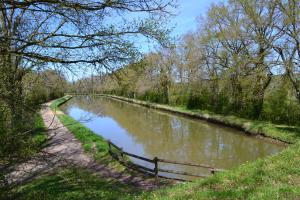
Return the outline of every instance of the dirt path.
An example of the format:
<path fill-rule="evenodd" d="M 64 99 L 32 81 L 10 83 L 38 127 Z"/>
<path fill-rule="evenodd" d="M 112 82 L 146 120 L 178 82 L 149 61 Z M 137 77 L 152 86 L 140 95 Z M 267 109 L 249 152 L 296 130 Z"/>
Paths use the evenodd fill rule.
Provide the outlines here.
<path fill-rule="evenodd" d="M 81 144 L 67 128 L 63 126 L 63 125 L 49 107 L 51 102 L 43 105 L 41 112 L 45 125 L 48 129 L 47 133 L 48 135 L 49 141 L 46 147 L 35 157 L 31 160 L 16 167 L 12 173 L 8 175 L 9 182 L 13 184 L 14 183 L 22 182 L 26 180 L 31 179 L 38 175 L 62 166 L 73 166 L 86 168 L 90 170 L 100 177 L 119 182 L 132 185 L 143 190 L 148 190 L 157 188 L 161 184 L 156 184 L 153 178 L 148 178 L 138 173 L 134 173 L 131 175 L 127 173 L 118 172 L 107 167 L 107 165 L 97 163 L 92 157 L 84 152 Z"/>

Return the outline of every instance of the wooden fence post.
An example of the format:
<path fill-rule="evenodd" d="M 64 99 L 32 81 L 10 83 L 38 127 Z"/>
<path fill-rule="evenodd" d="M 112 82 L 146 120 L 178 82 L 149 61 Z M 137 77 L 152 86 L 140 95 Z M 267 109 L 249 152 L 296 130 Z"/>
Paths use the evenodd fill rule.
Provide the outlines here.
<path fill-rule="evenodd" d="M 155 180 L 157 183 L 158 179 L 158 159 L 156 156 L 153 160 L 155 165 L 154 170 L 155 176 Z"/>
<path fill-rule="evenodd" d="M 132 157 L 148 162 L 154 164 L 154 169 L 150 168 L 137 164 L 132 163 L 140 170 L 148 172 L 155 176 L 155 183 L 158 184 L 159 178 L 159 172 L 166 173 L 176 174 L 180 175 L 198 177 L 205 177 L 208 175 L 201 175 L 185 172 L 173 170 L 161 169 L 158 168 L 158 162 L 159 162 L 184 165 L 198 167 L 206 168 L 212 175 L 218 173 L 219 171 L 223 171 L 222 169 L 218 169 L 207 165 L 202 164 L 202 165 L 190 163 L 185 163 L 176 161 L 172 161 L 164 159 L 160 159 L 156 157 L 152 159 L 147 158 L 123 151 L 123 148 L 117 146 L 109 140 L 107 140 L 107 141 L 109 148 L 109 152 L 114 158 L 119 160 L 124 159 L 126 155 Z M 116 152 L 114 154 L 112 148 L 116 148 Z M 174 178 L 172 179 L 179 180 L 185 180 L 183 179 Z M 161 177 L 165 177 L 162 174 Z"/>

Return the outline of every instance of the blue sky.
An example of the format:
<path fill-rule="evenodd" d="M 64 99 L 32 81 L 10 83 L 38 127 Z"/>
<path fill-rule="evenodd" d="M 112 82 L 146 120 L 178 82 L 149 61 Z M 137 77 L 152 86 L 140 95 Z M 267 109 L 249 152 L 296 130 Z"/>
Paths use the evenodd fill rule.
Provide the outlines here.
<path fill-rule="evenodd" d="M 176 37 L 181 36 L 186 33 L 190 31 L 194 31 L 197 27 L 197 17 L 201 16 L 205 16 L 208 9 L 212 3 L 217 3 L 227 1 L 225 0 L 177 0 L 178 7 L 176 11 L 175 10 L 176 16 L 171 18 L 170 21 L 170 28 L 174 26 L 174 28 L 171 34 L 172 37 Z M 153 50 L 153 43 L 150 43 L 150 44 L 141 38 L 138 38 L 137 41 L 138 46 L 143 53 L 148 53 L 148 52 Z M 90 69 L 88 69 L 84 72 L 82 72 L 75 77 L 74 75 L 69 75 L 68 79 L 76 79 L 89 76 L 93 73 Z"/>
<path fill-rule="evenodd" d="M 215 3 L 222 2 L 222 0 L 178 0 L 178 6 L 179 4 L 178 11 L 176 12 L 180 13 L 171 21 L 176 24 L 176 26 L 172 33 L 173 36 L 179 36 L 189 31 L 194 31 L 197 27 L 197 22 L 196 20 L 198 16 L 205 16 L 206 13 L 209 7 L 212 3 Z"/>
<path fill-rule="evenodd" d="M 224 2 L 224 0 L 178 0 L 178 6 L 179 4 L 178 12 L 179 14 L 171 21 L 177 25 L 173 31 L 171 36 L 179 36 L 189 31 L 194 31 L 197 27 L 197 23 L 196 18 L 199 16 L 205 16 L 207 11 L 209 7 L 212 3 Z"/>
<path fill-rule="evenodd" d="M 195 31 L 198 25 L 197 18 L 200 16 L 206 16 L 206 13 L 212 3 L 226 2 L 225 1 L 227 0 L 177 0 L 178 9 L 175 12 L 176 16 L 172 17 L 170 20 L 169 24 L 169 28 L 173 28 L 173 30 L 171 34 L 172 37 L 177 37 L 181 36 L 190 31 Z M 149 43 L 143 38 L 139 38 L 137 43 L 139 48 L 143 53 L 147 53 L 153 50 L 153 43 Z"/>

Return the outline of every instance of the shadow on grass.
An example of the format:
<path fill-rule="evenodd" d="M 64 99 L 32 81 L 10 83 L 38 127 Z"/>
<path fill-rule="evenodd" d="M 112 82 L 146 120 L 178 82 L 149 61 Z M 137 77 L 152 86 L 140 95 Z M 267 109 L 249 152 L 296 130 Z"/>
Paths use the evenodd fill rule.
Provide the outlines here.
<path fill-rule="evenodd" d="M 298 137 L 300 137 L 300 127 L 276 127 L 276 129 L 277 129 L 284 132 L 289 132 L 294 134 Z"/>
<path fill-rule="evenodd" d="M 133 195 L 139 194 L 135 187 L 130 186 L 117 182 L 113 180 L 102 179 L 92 174 L 88 171 L 83 169 L 73 168 L 65 169 L 61 171 L 58 170 L 54 173 L 40 177 L 27 184 L 26 183 L 13 190 L 13 194 L 8 198 L 12 199 L 132 199 Z"/>
<path fill-rule="evenodd" d="M 292 126 L 276 126 L 273 128 L 277 131 L 275 132 L 279 132 L 286 137 L 287 137 L 291 138 L 289 139 L 290 143 L 295 143 L 295 142 L 300 140 L 300 127 Z"/>

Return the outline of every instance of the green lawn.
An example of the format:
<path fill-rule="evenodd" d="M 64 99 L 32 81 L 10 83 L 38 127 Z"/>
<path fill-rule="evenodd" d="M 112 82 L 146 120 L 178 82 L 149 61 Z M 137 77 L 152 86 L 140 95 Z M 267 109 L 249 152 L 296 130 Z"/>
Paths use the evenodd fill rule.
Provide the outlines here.
<path fill-rule="evenodd" d="M 264 122 L 251 121 L 230 116 L 221 116 L 198 111 L 189 111 L 182 108 L 169 108 L 184 112 L 188 112 L 213 117 L 219 116 L 228 123 L 233 123 L 247 127 L 254 134 L 263 134 L 267 136 L 291 143 L 286 149 L 275 155 L 263 159 L 259 159 L 254 162 L 246 163 L 235 168 L 204 179 L 189 183 L 184 183 L 150 192 L 139 192 L 128 186 L 115 183 L 111 184 L 109 180 L 103 180 L 88 172 L 82 169 L 69 169 L 61 170 L 52 175 L 44 176 L 24 185 L 17 189 L 18 195 L 22 194 L 22 199 L 300 199 L 300 131 L 299 127 L 292 127 L 276 125 Z M 92 154 L 101 162 L 109 162 L 107 154 L 107 147 L 103 139 L 67 115 L 61 114 L 59 117 L 62 123 L 72 125 L 68 127 L 83 144 L 86 151 Z M 64 98 L 64 100 L 60 99 L 54 102 L 52 108 L 55 108 L 68 98 Z"/>

